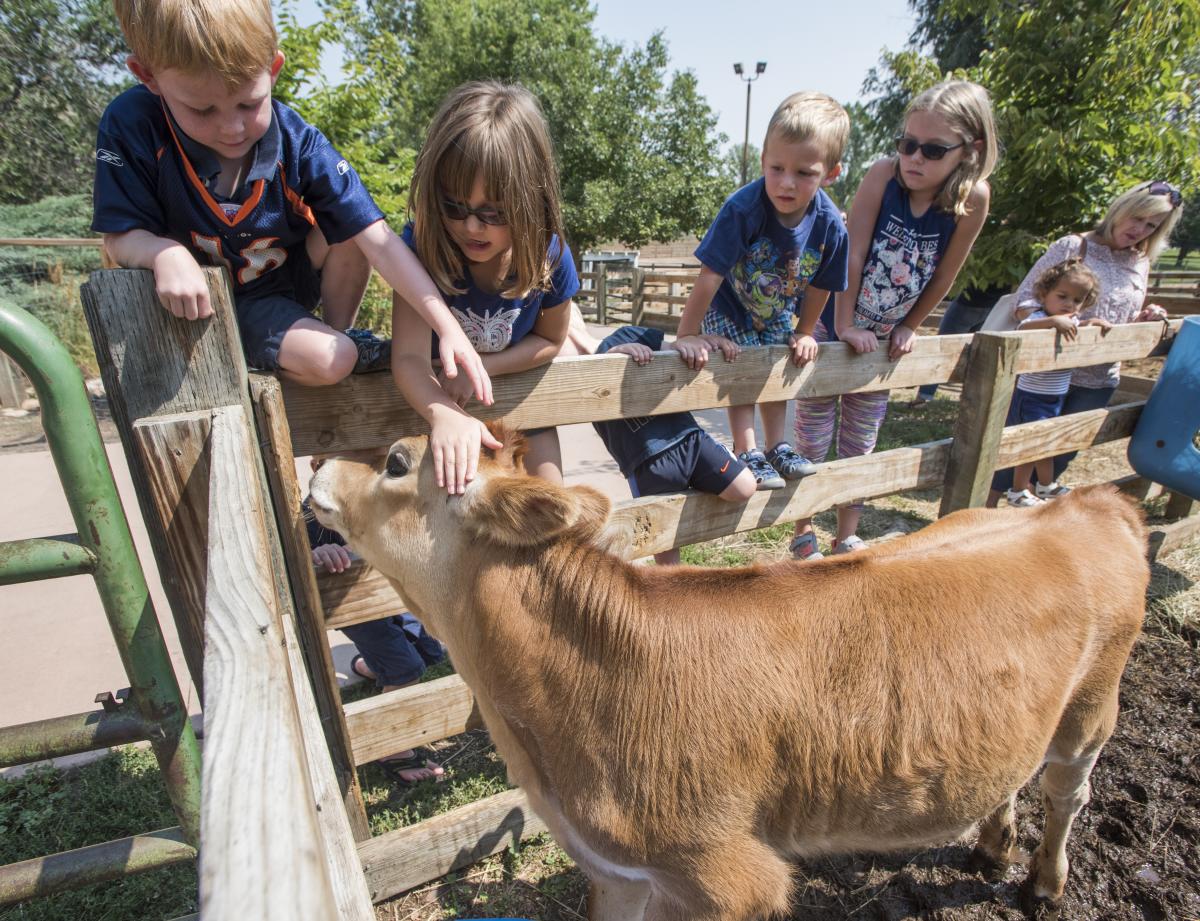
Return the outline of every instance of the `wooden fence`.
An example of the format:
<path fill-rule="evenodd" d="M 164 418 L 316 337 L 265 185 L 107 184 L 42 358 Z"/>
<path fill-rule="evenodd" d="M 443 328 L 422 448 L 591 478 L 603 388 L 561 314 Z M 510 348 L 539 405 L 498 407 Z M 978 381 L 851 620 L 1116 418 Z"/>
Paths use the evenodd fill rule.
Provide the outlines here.
<path fill-rule="evenodd" d="M 375 902 L 438 877 L 545 828 L 517 789 L 396 831 L 371 838 L 354 768 L 382 756 L 463 732 L 472 706 L 471 692 L 456 675 L 342 706 L 326 638 L 327 629 L 393 615 L 403 603 L 379 575 L 358 562 L 345 574 L 316 576 L 301 515 L 295 457 L 385 446 L 397 436 L 426 429 L 385 374 L 355 376 L 329 388 L 301 388 L 246 371 L 230 357 L 239 347 L 227 286 L 215 269 L 209 277 L 217 316 L 205 323 L 179 322 L 157 307 L 150 274 L 131 271 L 96 272 L 83 292 L 105 382 L 192 676 L 202 690 L 206 713 L 204 828 L 201 853 L 202 912 L 206 918 L 234 917 L 235 905 L 287 917 L 301 888 L 310 905 L 337 904 L 338 917 L 369 918 L 363 887 Z M 733 365 L 716 358 L 698 373 L 668 360 L 637 369 L 623 355 L 574 358 L 494 380 L 496 403 L 478 414 L 530 427 L 948 382 L 962 383 L 965 393 L 953 438 L 822 464 L 818 474 L 736 506 L 699 493 L 653 496 L 618 504 L 612 514 L 627 558 L 810 516 L 841 502 L 941 486 L 944 511 L 981 503 L 992 468 L 1128 437 L 1140 411 L 1140 402 L 1004 429 L 1004 415 L 1016 373 L 1162 355 L 1177 327 L 1155 323 L 1119 327 L 1105 335 L 1086 327 L 1074 343 L 1060 343 L 1051 331 L 920 338 L 911 354 L 893 363 L 882 353 L 858 356 L 842 344 L 824 345 L 816 362 L 798 370 L 784 348 L 747 350 Z M 1169 548 L 1192 536 L 1200 518 L 1187 518 L 1157 531 L 1157 543 Z M 1145 496 L 1154 485 L 1129 477 L 1122 486 Z"/>

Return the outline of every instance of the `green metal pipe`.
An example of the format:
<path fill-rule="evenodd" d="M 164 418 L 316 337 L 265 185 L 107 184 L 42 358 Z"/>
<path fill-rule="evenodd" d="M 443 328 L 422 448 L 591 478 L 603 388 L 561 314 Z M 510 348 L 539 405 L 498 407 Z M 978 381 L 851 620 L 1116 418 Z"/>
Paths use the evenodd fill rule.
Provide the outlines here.
<path fill-rule="evenodd" d="M 81 375 L 64 347 L 44 324 L 14 304 L 0 302 L 0 348 L 11 356 L 33 383 L 41 406 L 44 430 L 82 545 L 97 557 L 94 579 L 131 686 L 131 702 L 146 722 L 156 724 L 150 739 L 186 840 L 198 846 L 201 765 L 196 738 L 171 663 Z"/>
<path fill-rule="evenodd" d="M 132 706 L 124 706 L 113 711 L 99 710 L 25 723 L 0 729 L 0 768 L 110 747 L 149 739 L 152 729 L 141 718 Z"/>
<path fill-rule="evenodd" d="M 197 854 L 196 849 L 185 841 L 182 829 L 174 827 L 29 860 L 0 867 L 0 907 L 69 889 L 117 879 L 129 875 L 194 860 Z"/>
<path fill-rule="evenodd" d="M 0 543 L 0 586 L 22 583 L 42 579 L 93 573 L 97 560 L 91 552 L 77 543 L 55 538 L 37 538 Z"/>

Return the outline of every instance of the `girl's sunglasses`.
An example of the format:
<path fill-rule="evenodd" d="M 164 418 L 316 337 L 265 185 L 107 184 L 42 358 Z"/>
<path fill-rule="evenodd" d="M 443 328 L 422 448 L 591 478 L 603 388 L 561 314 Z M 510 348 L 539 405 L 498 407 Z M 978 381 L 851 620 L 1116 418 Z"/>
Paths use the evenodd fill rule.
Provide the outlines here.
<path fill-rule="evenodd" d="M 1150 195 L 1162 195 L 1167 197 L 1173 209 L 1179 207 L 1183 201 L 1182 192 L 1163 179 L 1150 182 L 1146 190 Z"/>
<path fill-rule="evenodd" d="M 442 212 L 448 219 L 456 221 L 465 221 L 469 215 L 473 215 L 481 222 L 486 225 L 497 226 L 507 226 L 507 218 L 503 213 L 492 207 L 472 208 L 463 203 L 443 198 L 440 204 Z"/>
<path fill-rule="evenodd" d="M 924 158 L 928 160 L 940 160 L 950 151 L 966 146 L 966 141 L 950 146 L 933 143 L 920 143 L 916 139 L 905 136 L 895 137 L 896 150 L 901 154 L 907 156 L 912 156 L 919 150 Z"/>

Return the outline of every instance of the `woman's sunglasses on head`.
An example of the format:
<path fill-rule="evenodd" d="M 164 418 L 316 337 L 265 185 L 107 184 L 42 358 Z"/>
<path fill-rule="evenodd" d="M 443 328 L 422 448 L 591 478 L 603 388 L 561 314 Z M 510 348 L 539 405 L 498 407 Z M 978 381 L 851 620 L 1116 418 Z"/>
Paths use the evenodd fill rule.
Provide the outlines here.
<path fill-rule="evenodd" d="M 1146 191 L 1152 195 L 1162 195 L 1167 197 L 1173 209 L 1182 205 L 1183 199 L 1181 191 L 1173 186 L 1168 182 L 1164 180 L 1156 180 L 1148 184 Z"/>
<path fill-rule="evenodd" d="M 472 208 L 465 204 L 444 197 L 440 204 L 442 212 L 448 219 L 456 221 L 465 221 L 467 217 L 473 215 L 484 224 L 494 226 L 503 226 L 507 224 L 506 215 L 492 207 Z"/>
<path fill-rule="evenodd" d="M 966 141 L 951 146 L 933 143 L 922 143 L 913 138 L 905 136 L 899 136 L 894 139 L 897 152 L 905 156 L 912 156 L 919 150 L 924 158 L 928 160 L 941 160 L 948 152 L 966 146 Z"/>

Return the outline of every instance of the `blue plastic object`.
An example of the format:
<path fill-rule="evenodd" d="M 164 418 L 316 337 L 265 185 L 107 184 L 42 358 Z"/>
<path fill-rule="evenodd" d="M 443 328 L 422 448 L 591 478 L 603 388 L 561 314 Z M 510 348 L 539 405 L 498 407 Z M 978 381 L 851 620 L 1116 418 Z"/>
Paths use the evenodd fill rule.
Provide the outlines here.
<path fill-rule="evenodd" d="M 1143 410 L 1130 441 L 1128 451 L 1129 462 L 1138 474 L 1195 500 L 1200 500 L 1200 452 L 1193 443 L 1200 426 L 1200 317 L 1188 317 L 1184 321 L 1169 353 L 1159 378 Z"/>

